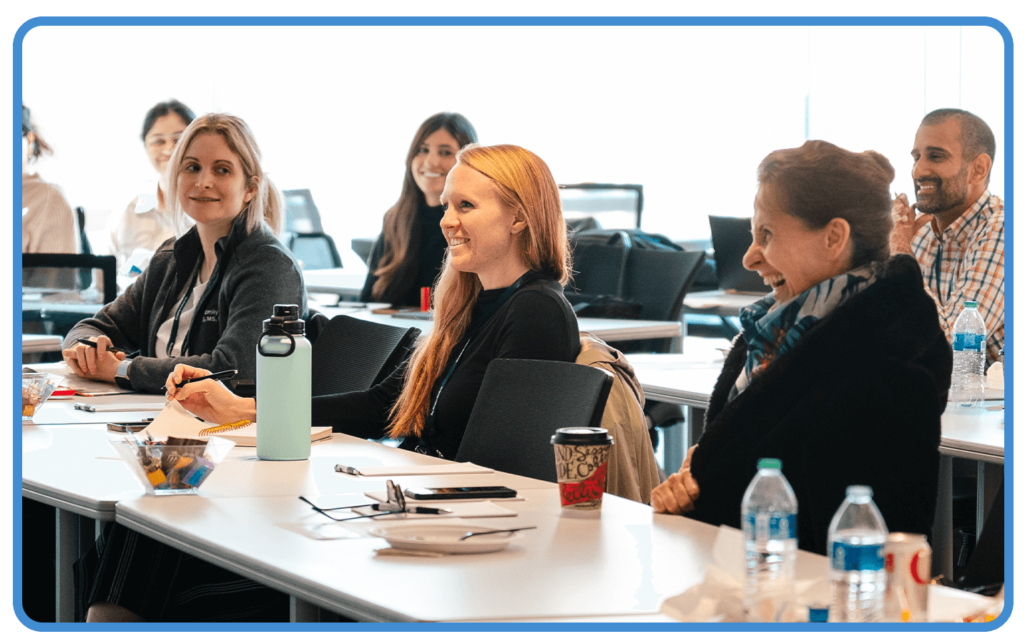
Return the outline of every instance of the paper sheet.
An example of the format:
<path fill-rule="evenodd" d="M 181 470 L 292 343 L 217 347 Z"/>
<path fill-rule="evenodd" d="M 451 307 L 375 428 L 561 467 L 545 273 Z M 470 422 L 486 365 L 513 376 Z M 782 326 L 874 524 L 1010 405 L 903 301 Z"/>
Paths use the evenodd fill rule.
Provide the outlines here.
<path fill-rule="evenodd" d="M 475 503 L 456 504 L 452 506 L 443 506 L 437 505 L 432 507 L 444 507 L 453 511 L 447 514 L 421 514 L 408 512 L 395 514 L 389 514 L 377 517 L 373 520 L 379 521 L 394 520 L 414 520 L 460 518 L 476 518 L 513 517 L 518 515 L 516 511 L 495 504 L 489 501 L 480 501 Z M 354 508 L 353 512 L 357 514 L 374 515 L 380 512 L 371 508 Z M 424 505 L 420 502 L 415 505 L 409 502 L 409 507 L 416 505 Z"/>
<path fill-rule="evenodd" d="M 419 475 L 466 474 L 483 474 L 495 472 L 494 470 L 470 463 L 450 463 L 446 464 L 367 467 L 356 468 L 362 477 L 375 477 Z"/>

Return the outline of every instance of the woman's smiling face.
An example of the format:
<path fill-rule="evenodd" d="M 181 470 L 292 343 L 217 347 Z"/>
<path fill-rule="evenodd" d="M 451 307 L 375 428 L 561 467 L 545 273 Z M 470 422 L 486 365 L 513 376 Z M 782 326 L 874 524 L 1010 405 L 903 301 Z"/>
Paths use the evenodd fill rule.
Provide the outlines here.
<path fill-rule="evenodd" d="M 743 264 L 746 269 L 758 272 L 768 286 L 772 286 L 776 302 L 785 302 L 823 281 L 840 273 L 839 257 L 828 244 L 826 230 L 811 229 L 800 219 L 782 210 L 776 188 L 768 184 L 761 184 L 755 200 L 752 224 L 753 241 L 743 259 Z"/>
<path fill-rule="evenodd" d="M 485 289 L 507 286 L 526 270 L 521 254 L 518 235 L 524 232 L 526 225 L 513 209 L 504 204 L 492 180 L 479 172 L 461 164 L 456 164 L 448 175 L 442 197 L 445 213 L 440 225 L 448 243 L 452 266 L 459 271 L 478 274 Z M 514 274 L 510 282 L 506 280 Z"/>
<path fill-rule="evenodd" d="M 178 172 L 178 200 L 184 212 L 199 224 L 213 224 L 231 221 L 255 195 L 257 190 L 256 182 L 248 182 L 238 155 L 231 150 L 222 136 L 216 133 L 206 132 L 195 136 L 185 151 Z"/>
<path fill-rule="evenodd" d="M 445 128 L 440 128 L 426 137 L 424 141 L 420 142 L 418 150 L 412 161 L 410 170 L 418 187 L 422 191 L 429 206 L 436 206 L 440 205 L 441 194 L 444 188 L 446 176 L 456 163 L 455 157 L 460 147 L 456 139 Z"/>

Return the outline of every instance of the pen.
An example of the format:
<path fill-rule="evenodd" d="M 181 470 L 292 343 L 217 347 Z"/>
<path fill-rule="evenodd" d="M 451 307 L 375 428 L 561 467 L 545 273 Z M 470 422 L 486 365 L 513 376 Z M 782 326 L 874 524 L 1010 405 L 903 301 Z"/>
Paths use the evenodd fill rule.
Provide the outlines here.
<path fill-rule="evenodd" d="M 406 512 L 412 512 L 420 514 L 445 514 L 453 512 L 450 509 L 415 506 L 410 506 L 406 508 Z"/>
<path fill-rule="evenodd" d="M 337 464 L 334 468 L 336 472 L 344 473 L 356 476 L 360 476 L 360 471 L 354 467 Z"/>
<path fill-rule="evenodd" d="M 96 349 L 98 348 L 98 344 L 93 341 L 85 339 L 80 339 L 76 342 L 90 347 Z M 122 352 L 127 354 L 128 352 L 114 346 L 110 346 L 105 349 L 109 352 L 114 353 Z"/>
<path fill-rule="evenodd" d="M 207 380 L 225 380 L 230 379 L 237 374 L 237 370 L 233 369 L 218 372 L 195 378 L 190 379 L 186 379 L 179 383 L 178 388 L 179 388 L 192 383 Z M 161 390 L 166 390 L 163 386 Z"/>

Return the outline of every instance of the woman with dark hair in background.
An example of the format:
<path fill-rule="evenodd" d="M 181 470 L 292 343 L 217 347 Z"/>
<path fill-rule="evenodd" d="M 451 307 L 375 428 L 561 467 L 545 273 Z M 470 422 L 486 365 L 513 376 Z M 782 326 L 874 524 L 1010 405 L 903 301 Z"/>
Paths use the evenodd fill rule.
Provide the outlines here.
<path fill-rule="evenodd" d="M 144 120 L 141 135 L 145 150 L 151 164 L 158 174 L 157 182 L 152 189 L 140 194 L 128 205 L 120 219 L 114 220 L 110 230 L 110 251 L 117 259 L 120 268 L 136 249 L 154 251 L 167 239 L 175 234 L 172 219 L 167 207 L 168 181 L 167 166 L 176 145 L 184 130 L 195 118 L 193 111 L 181 102 L 173 99 L 154 105 L 147 113 Z M 149 262 L 149 256 L 137 258 L 134 263 L 141 272 Z"/>
<path fill-rule="evenodd" d="M 441 198 L 447 173 L 454 166 L 456 153 L 467 144 L 477 141 L 477 134 L 471 123 L 461 114 L 444 112 L 433 115 L 421 124 L 411 144 L 405 163 L 406 170 L 401 196 L 384 217 L 383 232 L 377 239 L 368 260 L 368 275 L 360 296 L 361 301 L 387 302 L 398 306 L 420 306 L 422 288 L 432 286 L 441 270 L 448 243 L 438 228 L 443 215 Z"/>
<path fill-rule="evenodd" d="M 46 154 L 53 154 L 52 149 L 40 135 L 32 121 L 30 109 L 23 105 L 22 110 L 23 157 L 22 170 L 22 253 L 79 253 L 77 226 L 73 212 L 59 186 L 43 181 L 37 173 L 29 173 L 28 167 Z M 23 273 L 23 286 L 51 288 L 74 288 L 74 272 L 56 269 L 31 269 Z M 68 284 L 56 283 L 68 279 Z"/>

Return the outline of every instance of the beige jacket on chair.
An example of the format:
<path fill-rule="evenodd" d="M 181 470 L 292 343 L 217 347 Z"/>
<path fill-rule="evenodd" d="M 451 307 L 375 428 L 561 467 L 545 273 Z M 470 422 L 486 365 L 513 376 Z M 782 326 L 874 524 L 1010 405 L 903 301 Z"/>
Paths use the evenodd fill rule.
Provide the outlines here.
<path fill-rule="evenodd" d="M 608 465 L 606 492 L 645 504 L 649 503 L 651 490 L 660 484 L 659 474 L 642 407 L 644 400 L 643 392 L 631 366 L 622 353 L 590 334 L 580 332 L 581 350 L 575 363 L 601 368 L 613 374 L 614 380 L 600 425 L 608 430 L 614 441 Z"/>

